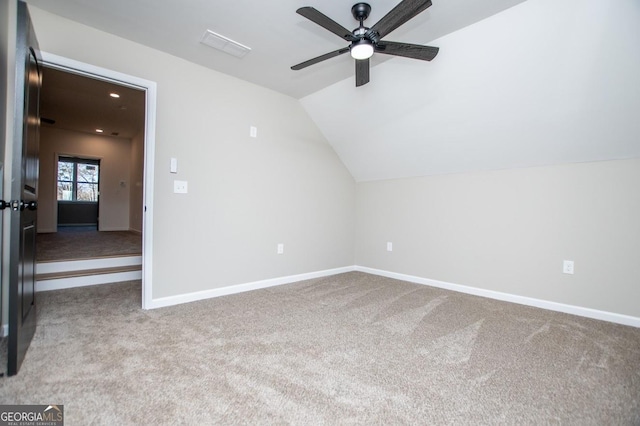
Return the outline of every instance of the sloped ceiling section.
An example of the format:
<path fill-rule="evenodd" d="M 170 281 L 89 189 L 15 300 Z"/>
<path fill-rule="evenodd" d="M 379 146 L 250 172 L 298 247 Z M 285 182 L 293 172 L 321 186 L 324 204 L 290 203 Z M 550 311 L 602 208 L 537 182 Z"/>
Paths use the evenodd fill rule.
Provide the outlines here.
<path fill-rule="evenodd" d="M 605 2 L 598 0 L 528 0 L 501 13 L 429 43 L 441 49 L 437 58 L 429 63 L 397 58 L 372 68 L 370 84 L 354 90 L 352 79 L 346 79 L 300 100 L 357 181 L 362 181 L 461 172 L 640 157 L 640 3 L 636 0 Z"/>
<path fill-rule="evenodd" d="M 356 28 L 358 24 L 349 11 L 356 0 L 289 0 L 267 1 L 245 0 L 54 0 L 26 0 L 29 4 L 47 11 L 207 67 L 297 98 L 302 97 L 347 78 L 353 79 L 354 62 L 347 54 L 301 71 L 291 71 L 290 66 L 348 45 L 345 41 L 296 13 L 301 6 L 313 6 L 348 29 Z M 391 33 L 386 39 L 416 43 L 425 43 L 479 21 L 519 3 L 524 0 L 435 0 L 433 6 Z M 251 52 L 241 59 L 203 45 L 200 40 L 207 28 L 252 48 Z M 371 26 L 398 4 L 401 0 L 367 0 L 373 9 L 366 23 Z M 384 55 L 376 55 L 371 62 L 375 65 L 389 58 Z"/>

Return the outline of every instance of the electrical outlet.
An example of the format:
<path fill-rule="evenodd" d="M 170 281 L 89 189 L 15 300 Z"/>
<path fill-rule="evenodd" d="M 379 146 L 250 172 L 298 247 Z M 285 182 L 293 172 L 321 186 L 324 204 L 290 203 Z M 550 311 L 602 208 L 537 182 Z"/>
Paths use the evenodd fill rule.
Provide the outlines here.
<path fill-rule="evenodd" d="M 280 243 L 278 244 L 277 245 L 277 254 L 281 255 L 284 254 L 284 244 Z"/>
<path fill-rule="evenodd" d="M 392 252 L 393 250 L 393 243 L 391 242 L 387 242 L 387 247 L 386 245 L 387 251 Z"/>
<path fill-rule="evenodd" d="M 574 274 L 574 262 L 570 260 L 564 260 L 563 263 L 563 273 L 568 274 Z"/>

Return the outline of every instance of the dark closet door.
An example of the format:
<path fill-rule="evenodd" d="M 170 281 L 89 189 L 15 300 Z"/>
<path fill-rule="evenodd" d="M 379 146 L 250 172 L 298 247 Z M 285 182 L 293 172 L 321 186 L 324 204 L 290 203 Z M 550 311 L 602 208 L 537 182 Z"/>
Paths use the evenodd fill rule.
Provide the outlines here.
<path fill-rule="evenodd" d="M 10 214 L 10 232 L 9 275 L 10 282 L 9 299 L 9 322 L 8 375 L 17 374 L 31 342 L 36 326 L 35 284 L 36 276 L 36 236 L 39 130 L 40 123 L 39 110 L 39 95 L 41 83 L 41 63 L 37 40 L 32 27 L 26 4 L 20 0 L 18 4 L 17 19 L 17 37 L 14 141 L 6 141 L 13 144 L 11 200 L 9 209 L 5 209 L 5 214 Z"/>

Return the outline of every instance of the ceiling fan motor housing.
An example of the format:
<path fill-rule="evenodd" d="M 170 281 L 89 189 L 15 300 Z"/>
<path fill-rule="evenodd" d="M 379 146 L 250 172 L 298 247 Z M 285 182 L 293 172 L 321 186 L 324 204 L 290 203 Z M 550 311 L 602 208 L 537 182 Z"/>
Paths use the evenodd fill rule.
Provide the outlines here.
<path fill-rule="evenodd" d="M 361 21 L 363 21 L 367 19 L 371 11 L 371 7 L 369 4 L 365 3 L 358 3 L 353 6 L 351 10 L 352 14 L 356 20 Z"/>
<path fill-rule="evenodd" d="M 352 8 L 352 14 L 354 18 L 360 22 L 360 26 L 352 31 L 352 35 L 360 39 L 368 39 L 373 45 L 377 45 L 380 40 L 379 34 L 375 31 L 369 28 L 364 26 L 363 21 L 367 19 L 371 11 L 371 6 L 366 3 L 356 3 Z"/>

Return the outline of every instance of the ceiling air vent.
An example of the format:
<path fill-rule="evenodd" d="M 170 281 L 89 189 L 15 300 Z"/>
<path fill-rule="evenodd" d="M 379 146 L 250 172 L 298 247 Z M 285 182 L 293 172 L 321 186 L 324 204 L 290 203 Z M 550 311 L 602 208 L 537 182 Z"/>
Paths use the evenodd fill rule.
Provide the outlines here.
<path fill-rule="evenodd" d="M 221 35 L 209 30 L 207 30 L 204 34 L 200 42 L 206 45 L 222 51 L 236 57 L 241 58 L 252 50 L 248 47 Z"/>

